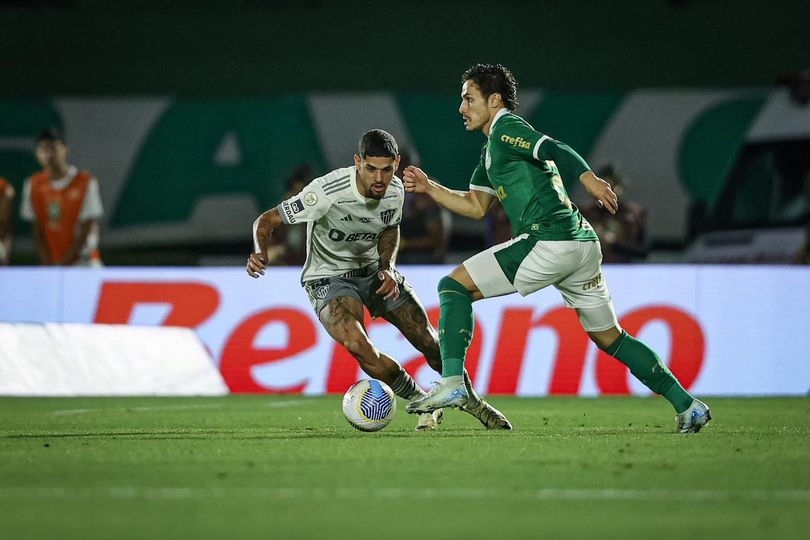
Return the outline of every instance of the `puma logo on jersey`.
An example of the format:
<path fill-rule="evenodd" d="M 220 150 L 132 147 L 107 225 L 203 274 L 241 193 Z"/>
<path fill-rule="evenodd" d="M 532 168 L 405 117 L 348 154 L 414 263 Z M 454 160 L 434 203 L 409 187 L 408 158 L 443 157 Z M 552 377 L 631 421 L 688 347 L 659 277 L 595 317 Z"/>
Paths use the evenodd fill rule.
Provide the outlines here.
<path fill-rule="evenodd" d="M 531 143 L 525 140 L 520 137 L 511 137 L 505 134 L 501 136 L 500 140 L 515 147 L 526 149 L 531 149 Z"/>

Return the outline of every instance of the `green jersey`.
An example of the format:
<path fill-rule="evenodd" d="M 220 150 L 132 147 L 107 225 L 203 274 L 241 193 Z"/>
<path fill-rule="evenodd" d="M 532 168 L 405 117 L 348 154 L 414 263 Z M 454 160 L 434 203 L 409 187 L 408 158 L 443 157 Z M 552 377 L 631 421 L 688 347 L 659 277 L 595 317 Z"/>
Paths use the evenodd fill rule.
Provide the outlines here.
<path fill-rule="evenodd" d="M 593 241 L 598 240 L 596 233 L 569 198 L 564 186 L 557 166 L 578 176 L 590 169 L 583 159 L 566 145 L 534 130 L 524 119 L 503 109 L 496 116 L 491 127 L 487 143 L 483 147 L 480 161 L 471 178 L 470 189 L 484 191 L 497 197 L 503 206 L 511 224 L 513 237 L 526 233 L 539 240 L 556 240 Z"/>

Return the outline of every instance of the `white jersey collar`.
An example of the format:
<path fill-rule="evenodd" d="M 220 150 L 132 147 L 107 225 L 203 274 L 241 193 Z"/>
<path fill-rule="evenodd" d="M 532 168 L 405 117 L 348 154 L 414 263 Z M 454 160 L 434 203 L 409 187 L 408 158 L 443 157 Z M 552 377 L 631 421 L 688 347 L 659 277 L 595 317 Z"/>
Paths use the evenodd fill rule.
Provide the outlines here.
<path fill-rule="evenodd" d="M 57 179 L 52 179 L 51 183 L 53 187 L 59 190 L 64 189 L 73 179 L 78 173 L 77 167 L 73 165 L 68 165 L 66 174 L 64 177 Z"/>

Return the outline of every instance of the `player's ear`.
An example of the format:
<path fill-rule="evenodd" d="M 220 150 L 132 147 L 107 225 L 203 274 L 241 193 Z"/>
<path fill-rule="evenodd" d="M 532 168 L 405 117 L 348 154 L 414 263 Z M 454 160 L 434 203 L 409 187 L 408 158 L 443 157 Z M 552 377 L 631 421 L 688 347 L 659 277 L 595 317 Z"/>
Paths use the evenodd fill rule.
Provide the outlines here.
<path fill-rule="evenodd" d="M 357 169 L 359 170 L 361 165 L 361 159 L 356 153 L 354 156 L 354 162 Z"/>
<path fill-rule="evenodd" d="M 503 100 L 501 94 L 497 92 L 489 95 L 488 102 L 488 107 L 495 108 L 501 106 Z"/>

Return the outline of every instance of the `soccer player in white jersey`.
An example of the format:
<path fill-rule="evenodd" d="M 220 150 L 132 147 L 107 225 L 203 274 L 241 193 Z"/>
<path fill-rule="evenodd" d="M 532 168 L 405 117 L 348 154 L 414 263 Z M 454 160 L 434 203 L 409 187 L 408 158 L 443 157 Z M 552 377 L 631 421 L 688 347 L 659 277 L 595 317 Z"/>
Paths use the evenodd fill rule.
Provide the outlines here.
<path fill-rule="evenodd" d="M 404 197 L 402 181 L 394 175 L 400 160 L 397 143 L 389 133 L 375 128 L 361 137 L 353 166 L 335 170 L 310 182 L 302 191 L 260 215 L 253 225 L 254 252 L 248 257 L 246 271 L 254 279 L 265 274 L 270 235 L 276 227 L 307 222 L 307 255 L 301 277 L 302 284 L 322 325 L 336 341 L 345 347 L 368 375 L 389 385 L 397 395 L 407 400 L 413 400 L 427 395 L 394 359 L 377 349 L 370 340 L 365 329 L 363 306 L 367 307 L 373 318 L 381 317 L 393 324 L 426 359 L 429 365 L 438 372 L 442 370 L 437 335 L 413 289 L 395 267 Z M 462 409 L 477 418 L 489 429 L 511 429 L 511 424 L 504 416 L 475 393 L 465 370 L 462 377 L 469 399 Z M 420 415 L 416 430 L 421 431 L 435 429 L 442 419 L 442 409 L 435 409 Z"/>
<path fill-rule="evenodd" d="M 676 411 L 677 430 L 682 433 L 698 432 L 712 418 L 709 408 L 686 391 L 652 349 L 623 330 L 619 325 L 601 268 L 602 255 L 597 235 L 567 195 L 558 170 L 565 171 L 578 178 L 588 193 L 604 208 L 615 214 L 619 201 L 608 183 L 594 175 L 587 163 L 567 145 L 537 131 L 522 118 L 512 113 L 517 104 L 517 84 L 511 72 L 500 64 L 476 64 L 463 74 L 460 112 L 467 131 L 481 131 L 486 138 L 478 165 L 471 178 L 469 191 L 450 190 L 431 180 L 417 167 L 407 167 L 403 174 L 406 191 L 428 194 L 441 205 L 456 213 L 478 219 L 483 218 L 497 197 L 512 225 L 512 240 L 499 244 L 468 259 L 439 282 L 440 308 L 439 330 L 443 377 L 430 396 L 412 402 L 406 408 L 409 412 L 422 413 L 438 408 L 464 406 L 468 397 L 461 376 L 467 349 L 473 333 L 472 301 L 519 292 L 523 296 L 552 285 L 560 291 L 567 306 L 575 309 L 583 328 L 598 347 L 627 366 L 633 375 L 654 392 L 666 398 Z"/>

